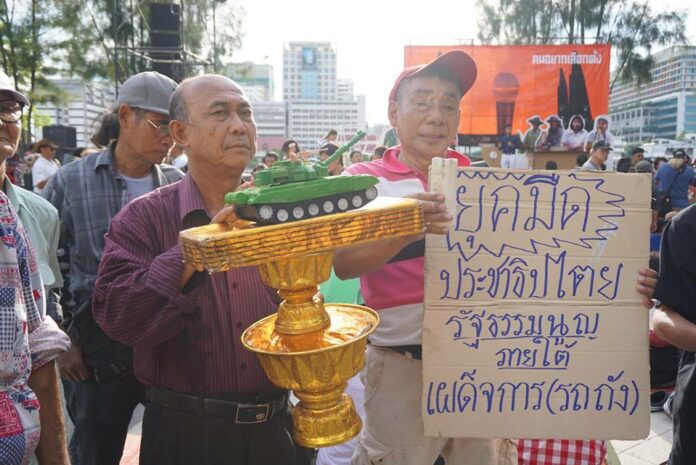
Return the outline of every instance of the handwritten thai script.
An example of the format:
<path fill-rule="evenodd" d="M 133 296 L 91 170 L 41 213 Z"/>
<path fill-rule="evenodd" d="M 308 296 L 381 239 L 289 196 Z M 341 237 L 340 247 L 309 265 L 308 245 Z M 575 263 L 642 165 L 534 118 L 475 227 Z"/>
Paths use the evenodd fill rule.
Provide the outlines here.
<path fill-rule="evenodd" d="M 459 300 L 483 297 L 494 299 L 519 298 L 530 299 L 596 298 L 607 301 L 615 300 L 618 294 L 620 280 L 624 267 L 623 263 L 599 264 L 568 264 L 567 250 L 557 255 L 547 253 L 538 255 L 544 260 L 531 263 L 527 258 L 504 256 L 499 264 L 487 267 L 469 267 L 469 261 L 459 257 L 456 261 L 456 270 L 450 268 L 452 264 L 448 263 L 449 267 L 440 270 L 439 277 L 441 288 L 439 300 Z"/>
<path fill-rule="evenodd" d="M 467 412 L 505 413 L 519 411 L 540 411 L 554 415 L 583 411 L 609 411 L 624 412 L 630 416 L 636 412 L 640 399 L 640 392 L 636 381 L 632 379 L 624 380 L 624 370 L 614 375 L 607 375 L 606 382 L 596 385 L 590 385 L 583 383 L 565 382 L 558 378 L 540 382 L 502 382 L 495 384 L 487 381 L 483 382 L 476 382 L 476 368 L 470 372 L 463 371 L 459 379 L 434 381 L 427 383 L 426 410 L 427 415 L 457 414 Z"/>
<path fill-rule="evenodd" d="M 537 253 L 539 246 L 565 249 L 569 244 L 584 249 L 591 249 L 596 241 L 606 241 L 609 233 L 618 229 L 617 220 L 625 216 L 625 210 L 621 205 L 625 200 L 624 196 L 612 193 L 604 189 L 605 180 L 598 176 L 578 176 L 577 172 L 564 175 L 573 180 L 575 184 L 563 188 L 560 175 L 478 171 L 458 171 L 458 177 L 474 181 L 472 188 L 467 181 L 458 186 L 455 199 L 457 207 L 453 228 L 446 238 L 447 251 L 457 251 L 462 258 L 470 259 L 482 251 L 498 257 L 505 252 L 512 253 L 518 251 Z M 495 182 L 479 183 L 488 179 Z"/>

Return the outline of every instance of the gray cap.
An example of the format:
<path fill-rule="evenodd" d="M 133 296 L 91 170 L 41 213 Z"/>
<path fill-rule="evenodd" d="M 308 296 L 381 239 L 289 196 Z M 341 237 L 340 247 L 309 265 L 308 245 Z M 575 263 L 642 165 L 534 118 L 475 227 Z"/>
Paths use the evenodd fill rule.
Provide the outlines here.
<path fill-rule="evenodd" d="M 27 106 L 31 104 L 30 103 L 26 96 L 19 92 L 15 90 L 14 86 L 11 80 L 8 75 L 4 72 L 0 70 L 0 92 L 6 92 L 10 94 L 18 101 L 22 103 Z"/>
<path fill-rule="evenodd" d="M 178 85 L 177 83 L 168 77 L 156 72 L 146 71 L 135 75 L 126 80 L 122 85 L 119 91 L 117 102 L 117 106 L 124 104 L 134 107 L 166 115 L 169 115 L 169 101 L 171 96 Z"/>
<path fill-rule="evenodd" d="M 652 173 L 653 169 L 653 165 L 652 161 L 645 160 L 638 162 L 635 166 L 635 171 L 638 173 Z"/>

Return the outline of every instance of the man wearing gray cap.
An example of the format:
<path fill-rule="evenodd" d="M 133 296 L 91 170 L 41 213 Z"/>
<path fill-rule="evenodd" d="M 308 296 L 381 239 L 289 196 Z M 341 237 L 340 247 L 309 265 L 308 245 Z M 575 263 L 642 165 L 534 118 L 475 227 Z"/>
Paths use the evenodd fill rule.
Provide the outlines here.
<path fill-rule="evenodd" d="M 184 175 L 178 169 L 160 164 L 172 143 L 168 128 L 169 118 L 168 110 L 169 98 L 178 85 L 169 78 L 155 72 L 144 72 L 127 79 L 120 89 L 116 110 L 103 118 L 101 126 L 91 141 L 103 147 L 103 151 L 62 167 L 50 180 L 42 194 L 58 209 L 61 219 L 59 256 L 66 280 L 63 298 L 67 330 L 73 343 L 71 350 L 59 359 L 60 375 L 67 381 L 66 398 L 69 412 L 76 427 L 70 446 L 73 464 L 84 465 L 118 465 L 122 454 L 128 427 L 134 408 L 144 400 L 144 389 L 132 373 L 132 349 L 108 338 L 95 322 L 92 313 L 92 294 L 107 231 L 111 220 L 126 203 L 159 187 L 178 181 Z"/>

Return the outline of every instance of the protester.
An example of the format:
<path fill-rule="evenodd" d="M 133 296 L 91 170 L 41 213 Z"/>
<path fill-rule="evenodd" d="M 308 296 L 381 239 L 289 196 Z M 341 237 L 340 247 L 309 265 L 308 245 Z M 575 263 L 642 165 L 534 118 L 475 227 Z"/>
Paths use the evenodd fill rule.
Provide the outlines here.
<path fill-rule="evenodd" d="M 631 172 L 633 168 L 632 169 L 631 159 L 629 158 L 622 158 L 620 159 L 619 159 L 616 165 L 616 172 L 623 173 L 627 173 Z"/>
<path fill-rule="evenodd" d="M 323 145 L 320 149 L 319 153 L 319 157 L 320 161 L 326 160 L 331 156 L 338 150 L 338 146 L 332 143 L 328 143 Z M 341 156 L 338 159 L 329 164 L 328 169 L 330 175 L 335 176 L 340 175 L 343 171 L 343 160 Z"/>
<path fill-rule="evenodd" d="M 609 130 L 610 118 L 605 115 L 600 115 L 595 118 L 595 126 L 593 130 L 588 133 L 584 142 L 585 150 L 590 150 L 593 144 L 598 141 L 604 141 L 610 146 L 614 144 L 614 136 Z"/>
<path fill-rule="evenodd" d="M 33 189 L 35 193 L 41 193 L 49 179 L 52 176 L 58 171 L 60 165 L 56 157 L 56 145 L 48 139 L 43 139 L 35 144 L 35 150 L 39 155 L 32 167 Z"/>
<path fill-rule="evenodd" d="M 575 168 L 577 169 L 582 168 L 583 165 L 587 162 L 589 158 L 588 154 L 583 152 L 583 153 L 578 154 L 576 157 L 576 164 Z"/>
<path fill-rule="evenodd" d="M 663 163 L 667 163 L 668 161 L 666 157 L 658 156 L 660 157 L 655 157 L 654 162 L 654 168 L 655 172 L 659 169 L 662 164 Z"/>
<path fill-rule="evenodd" d="M 517 150 L 522 150 L 522 142 L 517 134 L 512 134 L 512 125 L 506 125 L 504 129 L 504 134 L 500 136 L 497 141 L 496 146 L 502 153 L 501 160 L 501 168 L 516 168 L 516 162 L 515 157 Z"/>
<path fill-rule="evenodd" d="M 69 339 L 45 313 L 45 303 L 38 263 L 34 256 L 30 241 L 7 197 L 0 192 L 0 258 L 0 275 L 4 277 L 0 291 L 0 316 L 3 326 L 0 336 L 0 399 L 0 462 L 4 465 L 25 465 L 35 450 L 40 464 L 54 464 L 69 465 L 60 395 L 54 359 L 69 347 Z M 0 110 L 5 118 L 5 110 Z M 18 279 L 6 279 L 13 276 Z"/>
<path fill-rule="evenodd" d="M 243 331 L 255 321 L 276 311 L 277 293 L 263 285 L 257 267 L 236 268 L 213 276 L 184 264 L 178 238 L 180 230 L 213 222 L 222 223 L 235 220 L 232 207 L 223 210 L 225 194 L 240 187 L 241 176 L 256 150 L 256 129 L 251 106 L 238 85 L 224 76 L 206 75 L 185 80 L 172 96 L 170 110 L 173 119 L 170 126 L 175 141 L 188 152 L 189 171 L 182 181 L 158 190 L 126 206 L 113 220 L 108 234 L 95 291 L 94 310 L 96 319 L 110 336 L 134 348 L 135 373 L 148 387 L 148 397 L 143 424 L 140 465 L 214 465 L 227 463 L 277 465 L 308 464 L 307 451 L 292 442 L 287 392 L 277 388 L 267 379 L 255 354 L 243 348 L 240 338 Z"/>
<path fill-rule="evenodd" d="M 271 151 L 269 151 L 264 155 L 263 160 L 263 165 L 267 168 L 271 168 L 278 160 L 278 156 L 275 152 Z"/>
<path fill-rule="evenodd" d="M 662 237 L 659 278 L 655 294 L 658 302 L 652 318 L 652 326 L 659 337 L 683 351 L 677 376 L 677 384 L 671 407 L 673 418 L 673 440 L 671 453 L 668 461 L 663 464 L 676 465 L 691 465 L 696 463 L 696 443 L 694 439 L 696 432 L 696 251 L 692 242 L 696 234 L 696 206 L 690 206 L 674 216 L 666 226 Z"/>
<path fill-rule="evenodd" d="M 111 220 L 127 202 L 159 187 L 179 180 L 183 174 L 175 167 L 160 165 L 173 141 L 168 131 L 168 101 L 177 85 L 171 79 L 154 72 L 144 72 L 131 77 L 121 86 L 115 112 L 105 115 L 93 141 L 96 145 L 105 147 L 101 152 L 62 167 L 48 183 L 43 194 L 58 210 L 61 218 L 61 260 L 68 277 L 63 297 L 67 328 L 74 345 L 59 361 L 60 374 L 67 382 L 66 397 L 68 410 L 76 427 L 70 446 L 73 463 L 80 465 L 115 465 L 119 463 L 133 410 L 140 403 L 145 403 L 144 388 L 132 373 L 132 349 L 108 338 L 95 322 L 92 313 L 92 293 L 104 244 L 104 236 Z"/>
<path fill-rule="evenodd" d="M 173 144 L 170 148 L 168 152 L 167 158 L 169 159 L 169 163 L 176 168 L 182 171 L 182 172 L 186 172 L 188 167 L 188 158 L 185 152 L 182 147 L 178 146 L 177 144 Z"/>
<path fill-rule="evenodd" d="M 613 150 L 605 141 L 601 140 L 593 143 L 588 160 L 582 165 L 581 169 L 587 171 L 602 171 L 604 170 L 603 166 L 606 162 L 609 156 L 609 152 Z"/>
<path fill-rule="evenodd" d="M 424 236 L 414 236 L 406 238 L 397 238 L 338 251 L 334 263 L 336 274 L 343 279 L 361 276 L 361 288 L 366 304 L 380 313 L 381 324 L 370 337 L 363 380 L 365 387 L 365 420 L 353 459 L 355 465 L 379 463 L 386 465 L 433 464 L 441 453 L 447 464 L 470 465 L 516 465 L 516 448 L 509 440 L 436 438 L 425 437 L 421 412 L 422 382 L 421 341 L 424 289 L 423 256 L 388 263 L 406 246 L 418 247 Z M 447 148 L 458 130 L 460 98 L 472 87 L 476 77 L 476 65 L 465 52 L 453 51 L 441 55 L 429 64 L 405 69 L 397 79 L 389 97 L 389 120 L 401 136 L 401 146 L 388 149 L 381 160 L 354 165 L 346 170 L 350 174 L 371 174 L 380 177 L 378 188 L 381 195 L 409 196 L 419 200 L 423 206 L 428 233 L 443 234 L 448 230 L 442 223 L 453 218 L 445 209 L 442 195 L 426 192 L 428 171 L 432 158 L 437 156 L 454 157 L 468 165 L 468 159 Z M 389 370 L 380 370 L 380 366 L 389 366 Z"/>
<path fill-rule="evenodd" d="M 69 339 L 58 328 L 54 321 L 60 322 L 60 314 L 52 288 L 60 287 L 62 281 L 56 257 L 58 234 L 58 215 L 54 208 L 42 198 L 26 190 L 14 186 L 5 174 L 7 160 L 16 155 L 21 135 L 21 119 L 24 107 L 29 105 L 28 98 L 15 90 L 8 76 L 0 72 L 0 209 L 2 209 L 0 225 L 3 246 L 0 246 L 0 274 L 5 278 L 0 286 L 0 300 L 5 296 L 9 301 L 0 305 L 2 314 L 11 310 L 11 314 L 2 315 L 3 328 L 21 328 L 20 332 L 10 331 L 0 333 L 0 405 L 1 430 L 5 433 L 15 430 L 14 434 L 0 434 L 0 464 L 25 463 L 35 448 L 40 464 L 68 464 L 63 413 L 54 359 L 69 346 Z M 17 266 L 31 274 L 31 281 L 14 282 L 8 276 L 17 275 Z M 52 318 L 45 318 L 45 309 L 48 304 Z M 15 307 L 17 299 L 21 301 L 22 311 Z M 31 399 L 24 405 L 19 403 L 22 398 Z M 30 283 L 36 293 L 31 294 Z M 39 422 L 42 432 L 39 439 Z M 42 405 L 37 414 L 37 404 Z M 43 281 L 43 290 L 38 284 Z"/>
<path fill-rule="evenodd" d="M 371 161 L 376 161 L 374 160 L 382 159 L 385 151 L 387 150 L 387 147 L 383 145 L 380 145 L 375 147 L 373 155 L 371 159 Z"/>
<path fill-rule="evenodd" d="M 282 144 L 281 148 L 281 152 L 284 159 L 291 159 L 300 152 L 300 148 L 296 141 L 292 139 L 288 139 Z"/>
<path fill-rule="evenodd" d="M 631 166 L 635 171 L 635 166 L 640 162 L 644 160 L 644 156 L 645 150 L 641 147 L 634 147 L 631 152 Z"/>
<path fill-rule="evenodd" d="M 568 151 L 583 151 L 584 143 L 588 134 L 585 128 L 585 123 L 584 118 L 580 115 L 572 115 L 568 128 L 563 134 L 561 141 L 561 145 Z"/>
<path fill-rule="evenodd" d="M 685 208 L 689 205 L 688 193 L 689 187 L 694 181 L 694 168 L 686 162 L 686 152 L 682 149 L 678 149 L 674 151 L 673 156 L 667 163 L 663 163 L 654 175 L 654 179 L 657 184 L 658 192 L 658 209 L 663 215 L 670 211 L 678 211 Z"/>
<path fill-rule="evenodd" d="M 338 132 L 334 129 L 330 129 L 327 134 L 324 138 L 324 142 L 327 143 L 333 143 L 337 140 Z"/>
<path fill-rule="evenodd" d="M 361 151 L 359 150 L 352 150 L 350 154 L 350 160 L 351 164 L 354 164 L 359 163 L 363 161 L 363 155 Z"/>

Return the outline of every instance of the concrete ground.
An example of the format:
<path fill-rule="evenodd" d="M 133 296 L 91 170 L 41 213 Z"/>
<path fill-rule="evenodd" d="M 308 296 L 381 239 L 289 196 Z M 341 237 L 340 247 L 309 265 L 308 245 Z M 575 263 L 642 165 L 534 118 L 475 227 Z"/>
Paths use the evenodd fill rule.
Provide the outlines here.
<path fill-rule="evenodd" d="M 619 462 L 610 463 L 610 465 L 658 465 L 668 459 L 672 443 L 672 420 L 663 412 L 653 412 L 651 415 L 651 424 L 650 435 L 645 440 L 629 441 L 612 441 L 612 445 L 617 455 Z"/>

